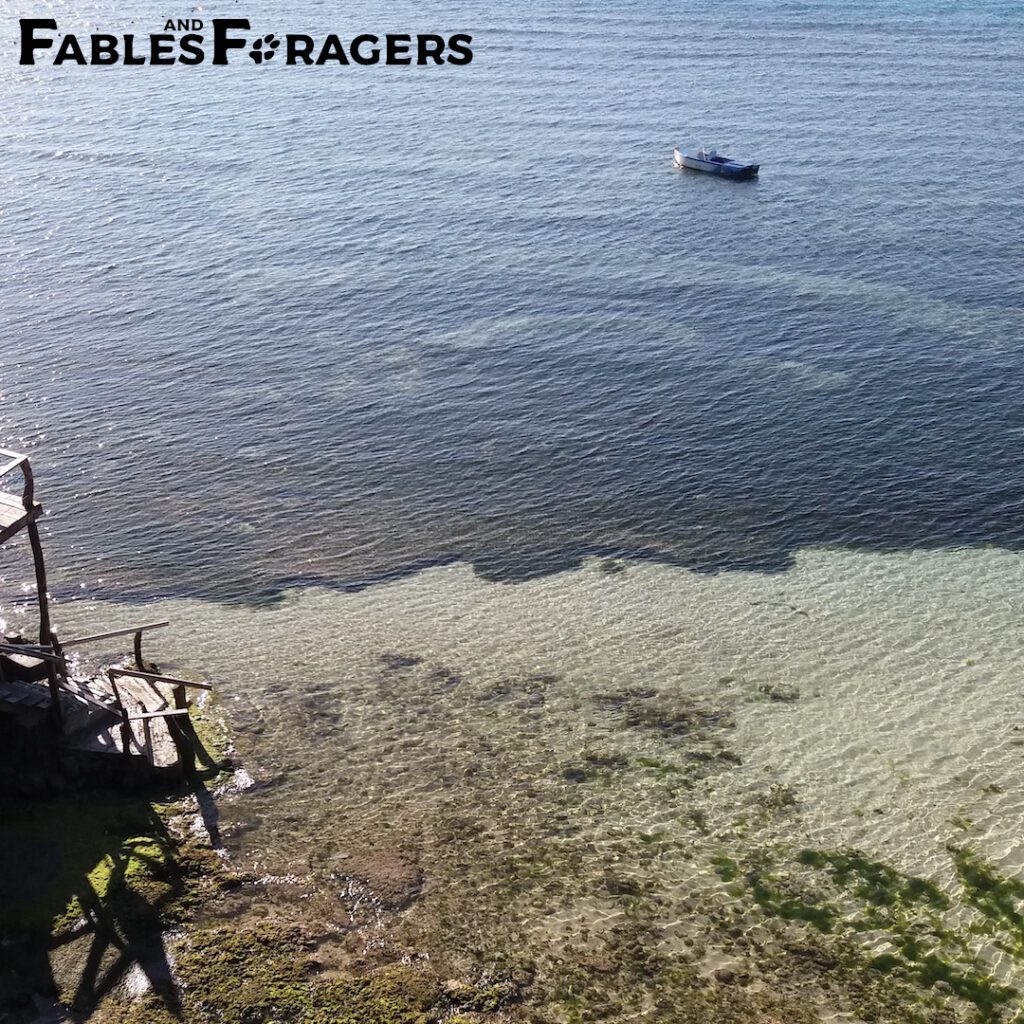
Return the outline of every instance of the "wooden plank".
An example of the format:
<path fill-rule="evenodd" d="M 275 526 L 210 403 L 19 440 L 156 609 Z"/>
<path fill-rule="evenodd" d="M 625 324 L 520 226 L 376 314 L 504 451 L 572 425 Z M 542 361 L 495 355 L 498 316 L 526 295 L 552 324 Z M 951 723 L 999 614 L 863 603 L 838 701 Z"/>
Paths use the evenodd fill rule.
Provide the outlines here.
<path fill-rule="evenodd" d="M 162 621 L 138 626 L 115 630 L 104 633 L 61 641 L 61 646 L 66 647 L 105 640 L 138 633 L 153 629 L 162 628 L 169 625 L 169 621 Z"/>
<path fill-rule="evenodd" d="M 153 683 L 163 683 L 176 686 L 182 686 L 206 690 L 213 690 L 212 684 L 188 680 L 135 670 L 119 668 L 110 668 L 106 670 L 110 676 L 137 678 Z"/>
<path fill-rule="evenodd" d="M 51 662 L 60 665 L 64 665 L 64 658 L 54 653 L 52 648 L 26 644 L 0 644 L 0 653 Z"/>
<path fill-rule="evenodd" d="M 0 454 L 6 457 L 10 460 L 0 467 L 0 478 L 15 469 L 20 467 L 26 462 L 28 457 L 5 449 L 0 449 Z"/>
<path fill-rule="evenodd" d="M 15 534 L 31 521 L 34 513 L 25 509 L 22 499 L 0 491 L 0 543 L 4 542 Z"/>
<path fill-rule="evenodd" d="M 0 703 L 16 706 L 47 707 L 51 699 L 48 689 L 41 684 L 36 684 L 11 680 L 7 681 L 0 681 Z"/>
<path fill-rule="evenodd" d="M 22 493 L 19 503 L 23 509 L 31 513 L 35 512 L 34 501 L 34 476 L 30 465 L 28 456 L 23 454 L 0 448 L 0 454 L 9 460 L 0 467 L 0 478 L 20 467 L 23 476 Z"/>
<path fill-rule="evenodd" d="M 19 695 L 14 696 L 13 699 L 8 698 L 6 702 L 13 704 L 32 707 L 41 707 L 49 705 L 48 694 L 44 692 L 26 692 Z"/>
<path fill-rule="evenodd" d="M 188 709 L 169 709 L 165 710 L 135 714 L 129 714 L 128 721 L 136 721 L 185 716 L 189 714 Z"/>
<path fill-rule="evenodd" d="M 103 702 L 97 697 L 81 688 L 75 688 L 65 685 L 64 692 L 71 696 L 79 699 L 105 712 L 110 713 L 117 714 L 117 709 L 113 700 L 108 704 Z"/>
<path fill-rule="evenodd" d="M 7 523 L 13 522 L 17 519 L 28 516 L 31 512 L 25 508 L 21 498 L 9 494 L 5 492 L 0 492 L 0 521 Z"/>

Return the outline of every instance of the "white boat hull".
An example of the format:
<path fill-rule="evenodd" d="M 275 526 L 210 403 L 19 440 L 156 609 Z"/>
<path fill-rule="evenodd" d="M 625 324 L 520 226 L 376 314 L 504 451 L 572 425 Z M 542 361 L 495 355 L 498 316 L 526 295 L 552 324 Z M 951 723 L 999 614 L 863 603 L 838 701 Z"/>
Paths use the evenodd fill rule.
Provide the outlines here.
<path fill-rule="evenodd" d="M 713 151 L 710 159 L 680 151 L 677 147 L 673 152 L 673 161 L 677 168 L 694 170 L 735 179 L 743 179 L 757 177 L 759 170 L 759 164 L 732 160 L 726 158 L 714 156 Z"/>

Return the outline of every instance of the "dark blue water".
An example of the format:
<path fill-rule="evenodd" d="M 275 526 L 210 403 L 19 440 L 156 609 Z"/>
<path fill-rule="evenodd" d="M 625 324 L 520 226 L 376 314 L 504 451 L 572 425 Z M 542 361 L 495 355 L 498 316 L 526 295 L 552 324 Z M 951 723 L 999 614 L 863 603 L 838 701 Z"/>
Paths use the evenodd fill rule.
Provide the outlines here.
<path fill-rule="evenodd" d="M 15 66 L 16 16 L 39 13 L 19 0 L 0 15 L 0 437 L 34 455 L 57 588 L 139 595 L 183 593 L 225 600 L 258 600 L 297 580 L 353 585 L 438 560 L 464 558 L 489 579 L 516 580 L 573 566 L 584 553 L 648 555 L 708 572 L 742 567 L 782 572 L 808 544 L 884 549 L 1024 543 L 1022 55 L 1024 12 L 1017 3 L 824 2 L 573 4 L 355 4 L 338 16 L 323 4 L 251 2 L 244 11 L 260 31 L 470 31 L 477 57 L 469 68 L 64 68 Z M 141 1 L 53 4 L 66 26 L 157 31 L 169 11 Z M 683 141 L 762 161 L 761 180 L 738 185 L 671 169 L 671 146 Z"/>

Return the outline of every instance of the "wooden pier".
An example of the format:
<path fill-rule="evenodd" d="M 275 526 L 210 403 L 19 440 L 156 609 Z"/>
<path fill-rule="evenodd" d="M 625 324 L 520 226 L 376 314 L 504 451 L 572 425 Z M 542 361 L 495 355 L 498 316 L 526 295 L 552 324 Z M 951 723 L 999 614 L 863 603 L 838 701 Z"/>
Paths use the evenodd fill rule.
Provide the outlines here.
<path fill-rule="evenodd" d="M 39 613 L 38 639 L 34 643 L 14 634 L 0 638 L 0 745 L 38 752 L 43 759 L 66 758 L 120 765 L 132 778 L 191 775 L 195 771 L 196 741 L 189 717 L 190 692 L 211 690 L 211 684 L 164 675 L 142 657 L 143 634 L 168 626 L 167 622 L 157 622 L 61 641 L 52 629 L 44 557 L 37 524 L 43 509 L 35 500 L 34 480 L 28 456 L 0 448 L 0 545 L 26 530 L 32 554 L 37 585 Z M 131 639 L 130 663 L 107 666 L 85 676 L 72 670 L 66 650 L 122 638 Z M 21 474 L 20 495 L 7 490 L 17 471 Z"/>

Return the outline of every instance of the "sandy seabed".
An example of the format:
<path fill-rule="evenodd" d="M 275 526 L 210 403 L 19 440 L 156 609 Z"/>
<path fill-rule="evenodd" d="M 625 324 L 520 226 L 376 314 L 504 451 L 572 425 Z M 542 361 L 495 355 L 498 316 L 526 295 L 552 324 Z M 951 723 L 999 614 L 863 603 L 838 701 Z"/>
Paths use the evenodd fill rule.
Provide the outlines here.
<path fill-rule="evenodd" d="M 869 963 L 963 1012 L 978 1013 L 977 986 L 1015 984 L 1020 976 L 1022 835 L 1024 734 L 1019 643 L 1024 560 L 1007 551 L 978 549 L 881 554 L 809 549 L 786 574 L 700 574 L 649 563 L 591 561 L 579 570 L 513 585 L 483 582 L 465 565 L 443 567 L 357 593 L 308 588 L 261 608 L 169 600 L 142 608 L 82 601 L 60 607 L 63 634 L 169 617 L 173 628 L 153 637 L 149 652 L 166 669 L 213 679 L 253 787 L 221 798 L 221 829 L 231 858 L 269 879 L 287 879 L 304 897 L 353 874 L 345 864 L 391 863 L 395 887 L 358 926 L 365 947 L 446 958 L 456 965 L 525 957 L 549 1004 L 569 1019 L 599 999 L 590 983 L 565 986 L 576 970 L 601 978 L 600 997 L 638 989 L 628 957 L 656 949 L 659 962 L 640 965 L 647 974 L 681 966 L 697 977 L 739 979 L 755 990 L 789 982 L 765 968 L 799 936 L 848 938 Z M 869 1015 L 838 991 L 825 996 L 822 1010 L 850 1021 Z M 1009 1014 L 1010 1000 L 983 1011 Z"/>

